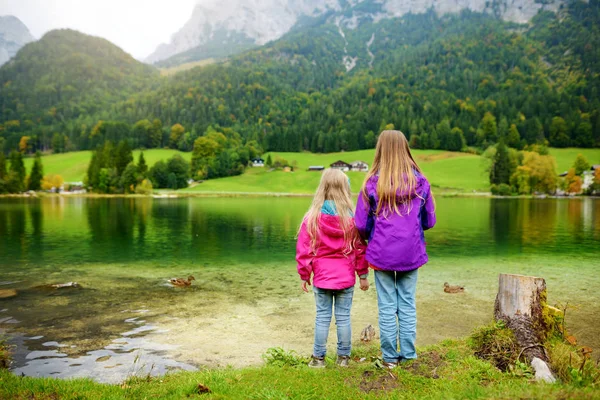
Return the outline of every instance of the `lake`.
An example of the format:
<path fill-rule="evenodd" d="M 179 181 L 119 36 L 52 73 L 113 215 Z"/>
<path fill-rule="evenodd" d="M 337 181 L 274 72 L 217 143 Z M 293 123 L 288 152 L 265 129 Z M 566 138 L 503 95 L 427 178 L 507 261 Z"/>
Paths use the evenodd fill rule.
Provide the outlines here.
<path fill-rule="evenodd" d="M 208 366 L 241 366 L 261 363 L 261 355 L 270 347 L 281 347 L 309 355 L 312 349 L 314 310 L 313 296 L 302 293 L 295 269 L 295 233 L 311 198 L 129 198 L 107 199 L 52 197 L 40 199 L 0 199 L 0 289 L 17 289 L 18 296 L 0 300 L 0 329 L 15 346 L 14 372 L 25 375 L 66 377 L 91 376 L 102 382 L 118 382 L 129 376 Z M 546 279 L 550 304 L 568 305 L 567 323 L 579 342 L 600 351 L 600 200 L 588 198 L 564 199 L 506 199 L 441 197 L 437 199 L 438 225 L 426 234 L 431 262 L 420 271 L 417 295 L 418 307 L 418 345 L 432 344 L 444 339 L 468 335 L 475 326 L 491 322 L 499 272 L 541 276 Z M 371 275 L 372 288 L 367 292 L 356 291 L 352 315 L 354 340 L 366 324 L 377 324 L 376 293 Z M 186 277 L 191 274 L 196 278 L 191 288 L 174 288 L 167 282 L 170 277 Z M 466 286 L 466 293 L 453 295 L 443 293 L 442 286 L 445 281 Z M 76 281 L 81 288 L 49 289 L 43 285 Z M 329 341 L 334 355 L 334 329 Z"/>

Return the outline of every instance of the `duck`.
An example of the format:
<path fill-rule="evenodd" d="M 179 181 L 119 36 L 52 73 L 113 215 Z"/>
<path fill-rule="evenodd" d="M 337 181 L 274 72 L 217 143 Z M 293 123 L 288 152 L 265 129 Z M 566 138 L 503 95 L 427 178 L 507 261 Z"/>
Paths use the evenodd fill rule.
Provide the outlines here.
<path fill-rule="evenodd" d="M 187 280 L 183 278 L 171 278 L 169 281 L 172 285 L 182 287 L 186 287 L 191 285 L 191 280 L 195 280 L 194 276 L 190 275 Z"/>
<path fill-rule="evenodd" d="M 376 333 L 375 330 L 371 324 L 369 324 L 362 330 L 360 335 L 361 339 L 361 341 L 365 342 L 369 342 L 374 338 Z"/>
<path fill-rule="evenodd" d="M 464 292 L 464 287 L 462 286 L 449 285 L 448 282 L 445 282 L 444 285 L 444 292 L 449 293 L 459 293 Z"/>

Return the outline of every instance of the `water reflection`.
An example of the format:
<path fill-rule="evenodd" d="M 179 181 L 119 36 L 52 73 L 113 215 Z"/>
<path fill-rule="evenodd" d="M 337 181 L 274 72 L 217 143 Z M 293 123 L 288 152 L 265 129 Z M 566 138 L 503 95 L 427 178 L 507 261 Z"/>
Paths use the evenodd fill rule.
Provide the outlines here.
<path fill-rule="evenodd" d="M 39 262 L 60 263 L 134 262 L 148 260 L 164 263 L 187 260 L 191 263 L 205 264 L 293 260 L 296 229 L 311 199 L 115 199 L 49 198 L 45 199 L 5 199 L 0 201 L 0 267 Z M 468 199 L 440 198 L 437 205 L 438 226 L 426 235 L 432 255 L 474 256 L 478 255 L 555 252 L 595 250 L 600 236 L 600 201 L 591 199 L 558 200 L 550 199 Z"/>

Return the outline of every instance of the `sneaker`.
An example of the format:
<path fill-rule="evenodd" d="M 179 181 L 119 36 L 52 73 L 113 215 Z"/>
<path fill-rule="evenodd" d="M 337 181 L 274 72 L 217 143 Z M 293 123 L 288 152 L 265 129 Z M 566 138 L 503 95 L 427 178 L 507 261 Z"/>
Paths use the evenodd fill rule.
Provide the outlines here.
<path fill-rule="evenodd" d="M 314 368 L 324 368 L 325 366 L 325 361 L 324 357 L 320 357 L 312 356 L 311 360 L 308 364 L 309 367 Z"/>
<path fill-rule="evenodd" d="M 350 357 L 348 356 L 338 356 L 337 359 L 336 364 L 340 367 L 348 367 L 349 365 Z"/>
<path fill-rule="evenodd" d="M 383 368 L 389 369 L 393 369 L 399 366 L 398 362 L 389 362 L 383 361 L 382 364 Z"/>

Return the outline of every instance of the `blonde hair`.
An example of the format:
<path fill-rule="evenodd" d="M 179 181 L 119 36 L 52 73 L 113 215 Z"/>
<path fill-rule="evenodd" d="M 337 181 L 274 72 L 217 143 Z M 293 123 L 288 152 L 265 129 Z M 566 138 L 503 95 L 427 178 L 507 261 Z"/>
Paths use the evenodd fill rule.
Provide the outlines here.
<path fill-rule="evenodd" d="M 356 235 L 356 231 L 352 221 L 354 205 L 352 201 L 350 185 L 348 177 L 340 170 L 330 168 L 323 171 L 320 182 L 315 194 L 311 205 L 304 217 L 308 234 L 311 239 L 311 249 L 316 253 L 320 231 L 318 221 L 325 201 L 330 200 L 334 203 L 335 209 L 338 216 L 341 229 L 343 230 L 348 252 L 352 251 L 353 247 L 353 242 Z"/>
<path fill-rule="evenodd" d="M 410 213 L 411 207 L 411 198 L 415 196 L 422 197 L 416 192 L 417 180 L 415 172 L 423 173 L 412 156 L 407 139 L 402 132 L 394 130 L 386 130 L 379 135 L 373 165 L 366 177 L 362 190 L 362 194 L 368 205 L 368 197 L 366 184 L 371 177 L 378 175 L 377 194 L 379 198 L 375 214 L 387 217 L 392 213 L 402 215 L 399 204 L 404 206 L 406 214 Z"/>

